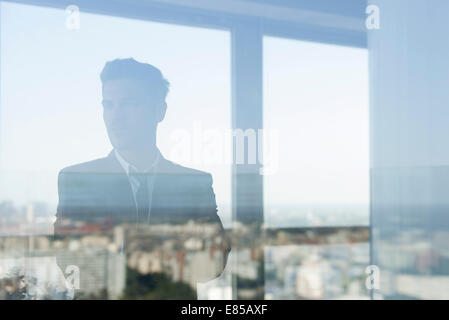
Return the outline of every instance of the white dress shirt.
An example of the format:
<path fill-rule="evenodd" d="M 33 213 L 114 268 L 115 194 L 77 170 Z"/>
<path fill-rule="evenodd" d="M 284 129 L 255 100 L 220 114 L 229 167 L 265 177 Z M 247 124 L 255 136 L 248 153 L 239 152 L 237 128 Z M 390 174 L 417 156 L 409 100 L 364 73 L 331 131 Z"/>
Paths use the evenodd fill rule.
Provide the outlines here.
<path fill-rule="evenodd" d="M 154 173 L 156 172 L 156 168 L 161 156 L 158 149 L 156 157 L 154 162 L 143 171 L 140 171 L 131 164 L 124 159 L 116 149 L 114 149 L 115 156 L 121 165 L 128 177 L 129 182 L 131 186 L 132 191 L 135 205 L 137 211 L 137 204 L 136 195 L 140 185 L 139 181 L 134 177 L 130 175 L 130 171 L 138 173 L 144 173 L 148 174 L 147 182 L 148 184 L 148 190 L 149 194 L 148 197 L 149 201 L 148 206 L 149 210 L 151 210 L 152 198 L 152 194 L 154 186 Z M 150 217 L 150 212 L 148 215 L 148 222 Z"/>

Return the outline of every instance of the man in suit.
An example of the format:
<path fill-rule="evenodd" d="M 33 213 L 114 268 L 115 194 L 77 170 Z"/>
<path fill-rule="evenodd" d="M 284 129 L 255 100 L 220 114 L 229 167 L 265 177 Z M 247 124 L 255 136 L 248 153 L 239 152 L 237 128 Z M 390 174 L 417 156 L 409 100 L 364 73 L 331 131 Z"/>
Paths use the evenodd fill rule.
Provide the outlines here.
<path fill-rule="evenodd" d="M 99 225 L 106 228 L 119 225 L 135 226 L 137 231 L 140 226 L 155 226 L 163 224 L 170 226 L 187 226 L 189 221 L 199 225 L 212 226 L 215 232 L 200 235 L 204 241 L 210 241 L 215 253 L 219 252 L 222 258 L 212 262 L 204 277 L 197 276 L 198 281 L 207 281 L 219 276 L 225 267 L 230 246 L 217 213 L 217 208 L 212 185 L 212 176 L 208 173 L 184 167 L 165 159 L 156 146 L 157 125 L 164 119 L 167 108 L 165 100 L 169 89 L 169 84 L 163 77 L 159 69 L 149 64 L 140 63 L 133 59 L 119 59 L 106 63 L 101 73 L 102 89 L 103 118 L 113 150 L 106 157 L 64 168 L 59 174 L 58 184 L 59 200 L 55 225 L 55 236 L 66 237 L 73 233 L 73 225 Z M 58 264 L 63 272 L 70 263 L 60 255 L 57 259 Z M 126 243 L 122 243 L 120 250 L 126 252 Z"/>

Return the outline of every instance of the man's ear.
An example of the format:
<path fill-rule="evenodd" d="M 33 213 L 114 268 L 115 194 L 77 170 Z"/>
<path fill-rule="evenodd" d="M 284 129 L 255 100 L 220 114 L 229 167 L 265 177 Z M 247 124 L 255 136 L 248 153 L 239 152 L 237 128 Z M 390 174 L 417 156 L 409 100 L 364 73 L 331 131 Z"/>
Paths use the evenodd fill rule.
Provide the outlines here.
<path fill-rule="evenodd" d="M 163 103 L 159 104 L 159 108 L 158 106 L 157 111 L 156 117 L 157 115 L 157 121 L 160 122 L 164 120 L 167 108 L 167 105 L 165 101 Z"/>

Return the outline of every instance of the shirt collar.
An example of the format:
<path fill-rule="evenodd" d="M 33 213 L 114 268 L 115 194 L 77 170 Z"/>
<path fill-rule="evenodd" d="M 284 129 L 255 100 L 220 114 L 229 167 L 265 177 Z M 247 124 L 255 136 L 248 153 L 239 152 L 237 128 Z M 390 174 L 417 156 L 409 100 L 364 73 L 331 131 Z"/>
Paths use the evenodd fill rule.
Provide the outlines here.
<path fill-rule="evenodd" d="M 114 154 L 116 158 L 117 159 L 127 175 L 129 176 L 130 170 L 131 167 L 135 173 L 138 171 L 135 167 L 124 159 L 116 149 L 114 149 Z M 143 171 L 143 172 L 147 173 L 151 171 L 156 167 L 159 162 L 161 155 L 159 150 L 157 148 L 157 152 L 156 157 L 152 164 Z"/>

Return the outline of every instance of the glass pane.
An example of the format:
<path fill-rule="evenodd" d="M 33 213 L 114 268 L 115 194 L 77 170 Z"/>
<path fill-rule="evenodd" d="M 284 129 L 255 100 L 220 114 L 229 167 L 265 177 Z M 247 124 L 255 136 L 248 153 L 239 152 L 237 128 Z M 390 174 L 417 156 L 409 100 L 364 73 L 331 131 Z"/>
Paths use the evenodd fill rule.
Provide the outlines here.
<path fill-rule="evenodd" d="M 267 137 L 278 137 L 265 139 L 264 149 L 272 155 L 279 155 L 271 163 L 268 171 L 264 176 L 264 211 L 266 227 L 290 227 L 368 225 L 369 215 L 369 143 L 368 112 L 368 71 L 367 50 L 362 49 L 268 37 L 264 37 L 264 128 Z"/>
<path fill-rule="evenodd" d="M 379 268 L 378 286 L 374 288 L 376 299 L 449 299 L 449 213 L 449 154 L 447 144 L 449 133 L 448 119 L 449 83 L 448 63 L 449 41 L 445 35 L 445 28 L 440 28 L 447 20 L 449 1 L 428 2 L 399 0 L 395 1 L 370 1 L 380 16 L 380 28 L 368 34 L 370 58 L 370 89 L 372 96 L 370 125 L 372 129 L 371 188 L 372 200 L 372 249 L 373 263 Z"/>
<path fill-rule="evenodd" d="M 221 225 L 229 226 L 231 218 L 230 207 L 230 151 L 211 156 L 210 144 L 226 148 L 224 130 L 230 129 L 230 32 L 164 24 L 97 15 L 80 12 L 79 28 L 67 22 L 68 14 L 62 10 L 1 3 L 1 86 L 0 221 L 1 277 L 25 275 L 29 279 L 38 279 L 37 287 L 28 288 L 28 294 L 41 297 L 72 298 L 136 298 L 137 290 L 143 290 L 143 298 L 162 298 L 212 297 L 216 291 L 229 292 L 229 275 L 224 275 L 202 291 L 197 292 L 197 284 L 214 279 L 222 266 L 223 230 L 214 230 Z M 139 134 L 145 131 L 133 130 L 144 121 L 135 115 L 158 114 L 164 107 L 152 87 L 147 91 L 130 65 L 116 65 L 102 88 L 100 73 L 108 60 L 130 58 L 156 66 L 170 83 L 165 117 L 159 126 L 157 144 L 162 155 L 155 166 L 157 173 L 136 165 L 137 171 L 146 175 L 144 182 L 135 184 L 115 154 L 103 118 L 115 131 L 117 124 L 122 125 L 121 137 L 131 137 L 122 150 L 131 157 L 132 142 L 141 142 Z M 137 226 L 127 220 L 130 216 L 116 218 L 111 212 L 128 209 L 139 214 L 141 204 L 147 205 L 151 198 L 149 219 L 167 218 L 164 223 L 145 225 L 139 221 Z M 111 98 L 116 118 L 112 119 L 103 110 L 107 90 L 106 83 L 119 83 L 119 89 L 112 90 L 112 95 L 126 94 Z M 191 212 L 175 223 L 169 219 L 186 207 L 188 202 Z M 58 174 L 63 168 L 99 158 L 104 159 L 93 163 L 68 168 L 59 175 L 59 199 L 58 194 Z M 65 218 L 54 226 L 57 235 L 53 238 L 53 226 L 57 209 Z M 152 109 L 139 109 L 145 100 L 133 101 L 138 96 L 147 98 Z M 147 184 L 154 192 L 146 192 L 139 203 L 139 189 Z M 140 69 L 142 78 L 150 77 L 149 66 Z M 169 163 L 165 158 L 184 166 L 202 171 L 187 170 Z M 70 278 L 73 286 L 67 291 L 63 276 Z M 136 126 L 124 127 L 130 117 L 134 119 Z M 162 286 L 141 287 L 152 281 Z M 129 93 L 134 90 L 141 90 L 136 97 Z M 165 284 L 174 291 L 159 289 Z M 61 267 L 60 260 L 72 262 Z M 218 208 L 218 217 L 214 210 L 214 200 Z M 199 218 L 204 219 L 201 225 L 195 224 Z M 207 208 L 194 206 L 207 203 Z M 79 289 L 76 283 L 79 271 Z"/>

